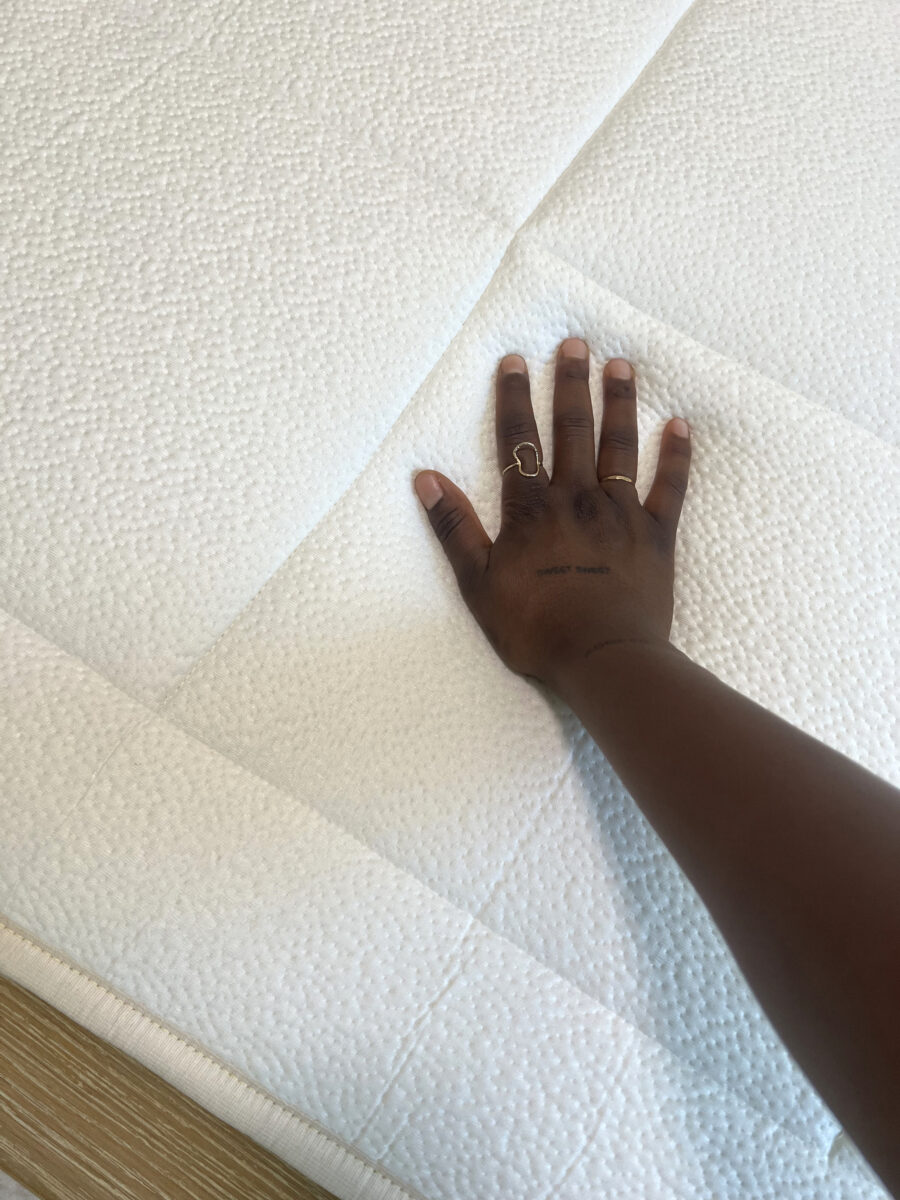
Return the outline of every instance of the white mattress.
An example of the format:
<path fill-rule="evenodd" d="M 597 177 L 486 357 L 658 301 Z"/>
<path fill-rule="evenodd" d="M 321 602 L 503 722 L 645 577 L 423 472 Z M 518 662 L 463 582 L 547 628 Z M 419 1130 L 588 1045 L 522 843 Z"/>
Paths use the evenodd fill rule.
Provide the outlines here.
<path fill-rule="evenodd" d="M 492 377 L 503 353 L 526 355 L 539 427 L 551 462 L 552 359 L 562 337 L 582 334 L 592 347 L 596 412 L 602 361 L 622 353 L 637 365 L 641 446 L 638 494 L 647 494 L 664 421 L 684 414 L 695 438 L 691 486 L 679 527 L 673 643 L 736 689 L 897 784 L 900 367 L 894 347 L 900 189 L 898 25 L 894 1 L 779 4 L 755 0 L 513 3 L 290 4 L 285 0 L 89 4 L 51 0 L 2 10 L 0 573 L 3 689 L 0 967 L 342 1197 L 493 1200 L 684 1197 L 877 1200 L 885 1194 L 773 1032 L 697 896 L 570 709 L 503 666 L 472 619 L 411 485 L 416 470 L 435 466 L 465 488 L 492 537 L 500 526 Z"/>

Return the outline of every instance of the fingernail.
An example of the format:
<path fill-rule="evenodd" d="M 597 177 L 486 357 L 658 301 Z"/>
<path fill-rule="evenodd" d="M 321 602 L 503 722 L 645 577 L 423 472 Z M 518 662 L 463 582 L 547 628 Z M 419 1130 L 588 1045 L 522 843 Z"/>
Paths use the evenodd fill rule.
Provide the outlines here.
<path fill-rule="evenodd" d="M 430 510 L 443 497 L 443 490 L 435 475 L 427 471 L 418 473 L 414 482 L 415 489 L 426 510 Z"/>
<path fill-rule="evenodd" d="M 683 418 L 674 418 L 670 424 L 670 428 L 675 435 L 685 438 L 689 438 L 690 434 L 688 423 Z"/>
<path fill-rule="evenodd" d="M 559 353 L 561 357 L 577 359 L 582 360 L 587 358 L 589 352 L 587 344 L 581 338 L 568 338 L 562 342 Z"/>
<path fill-rule="evenodd" d="M 631 364 L 626 360 L 622 358 L 613 358 L 608 361 L 605 368 L 606 374 L 612 378 L 626 380 L 631 379 L 633 375 L 633 370 Z"/>
<path fill-rule="evenodd" d="M 504 357 L 501 361 L 499 369 L 500 376 L 513 373 L 525 373 L 527 369 L 526 363 L 523 357 L 517 354 L 511 354 Z"/>

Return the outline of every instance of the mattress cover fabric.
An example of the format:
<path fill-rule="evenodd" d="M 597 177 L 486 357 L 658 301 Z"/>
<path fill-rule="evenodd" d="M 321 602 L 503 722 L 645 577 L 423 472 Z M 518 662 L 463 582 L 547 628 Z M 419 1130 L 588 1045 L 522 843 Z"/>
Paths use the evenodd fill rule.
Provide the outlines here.
<path fill-rule="evenodd" d="M 500 355 L 525 354 L 539 427 L 551 463 L 552 357 L 563 336 L 584 335 L 592 349 L 595 407 L 602 361 L 620 353 L 636 364 L 641 451 L 637 492 L 647 494 L 664 421 L 684 414 L 695 437 L 691 485 L 679 528 L 673 642 L 734 687 L 891 782 L 900 782 L 896 745 L 900 486 L 892 292 L 898 272 L 898 74 L 895 6 L 718 0 L 481 5 L 228 3 L 51 3 L 5 8 L 2 43 L 0 569 L 3 689 L 0 968 L 140 1059 L 343 1198 L 884 1197 L 884 1193 L 771 1029 L 699 899 L 571 711 L 504 668 L 470 617 L 410 484 L 416 469 L 436 466 L 465 488 L 491 537 L 500 527 L 491 381 Z"/>

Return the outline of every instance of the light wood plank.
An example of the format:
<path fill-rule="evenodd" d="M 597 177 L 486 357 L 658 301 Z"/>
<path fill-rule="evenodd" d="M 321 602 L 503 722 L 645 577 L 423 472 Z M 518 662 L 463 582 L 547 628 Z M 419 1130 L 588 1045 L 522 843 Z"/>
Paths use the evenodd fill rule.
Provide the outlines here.
<path fill-rule="evenodd" d="M 28 991 L 0 976 L 0 1168 L 44 1200 L 247 1200 L 334 1200 L 333 1196 L 230 1127 L 118 1049 L 107 1044 Z"/>

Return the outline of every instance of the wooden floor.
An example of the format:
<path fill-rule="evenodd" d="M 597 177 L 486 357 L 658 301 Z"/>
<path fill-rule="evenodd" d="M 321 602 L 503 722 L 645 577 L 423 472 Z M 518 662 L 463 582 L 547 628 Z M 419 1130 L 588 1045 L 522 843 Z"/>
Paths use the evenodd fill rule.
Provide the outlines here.
<path fill-rule="evenodd" d="M 0 1168 L 44 1200 L 300 1200 L 335 1200 L 329 1194 L 206 1111 L 118 1049 L 111 1047 L 29 992 L 0 976 Z"/>

